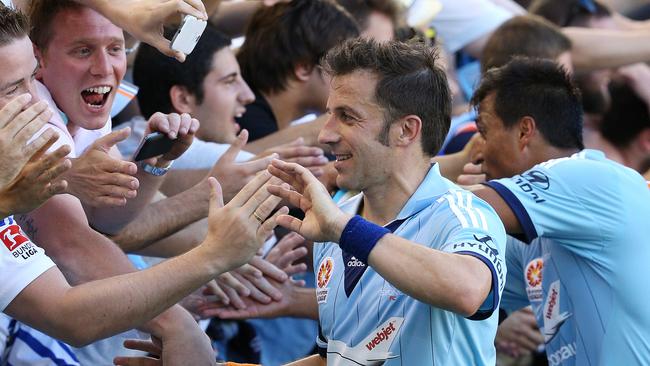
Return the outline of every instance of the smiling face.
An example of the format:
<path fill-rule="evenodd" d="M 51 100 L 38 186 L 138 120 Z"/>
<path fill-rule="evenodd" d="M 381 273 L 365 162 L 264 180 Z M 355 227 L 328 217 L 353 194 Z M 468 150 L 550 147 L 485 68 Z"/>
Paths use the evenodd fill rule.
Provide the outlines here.
<path fill-rule="evenodd" d="M 240 117 L 246 110 L 245 105 L 254 101 L 254 95 L 249 87 L 241 77 L 238 63 L 232 51 L 226 47 L 216 52 L 213 57 L 211 69 L 202 82 L 203 96 L 201 103 L 197 103 L 196 99 L 193 95 L 190 102 L 190 109 L 189 113 L 202 124 L 196 136 L 203 140 L 221 143 L 233 143 L 241 127 L 235 121 L 235 117 Z"/>
<path fill-rule="evenodd" d="M 392 171 L 393 155 L 389 140 L 387 145 L 380 143 L 379 138 L 384 126 L 384 115 L 383 108 L 378 105 L 374 95 L 377 83 L 377 77 L 372 73 L 365 71 L 356 71 L 350 74 L 339 76 L 332 79 L 331 88 L 328 104 L 328 112 L 330 116 L 319 135 L 319 142 L 330 145 L 332 152 L 336 157 L 335 167 L 338 173 L 336 181 L 339 187 L 350 190 L 364 191 L 385 183 Z"/>
<path fill-rule="evenodd" d="M 32 95 L 31 103 L 35 103 L 38 99 L 35 87 L 35 77 L 37 70 L 37 62 L 33 52 L 32 44 L 28 37 L 23 37 L 12 42 L 4 46 L 0 47 L 0 108 L 2 108 L 9 102 L 18 96 L 28 93 Z"/>
<path fill-rule="evenodd" d="M 117 88 L 126 71 L 126 56 L 124 50 L 124 38 L 122 30 L 98 13 L 88 7 L 79 9 L 66 9 L 57 13 L 51 25 L 53 35 L 46 49 L 37 51 L 41 65 L 40 76 L 52 95 L 58 106 L 69 118 L 69 127 L 77 126 L 89 129 L 98 129 L 104 126 L 108 119 Z"/>

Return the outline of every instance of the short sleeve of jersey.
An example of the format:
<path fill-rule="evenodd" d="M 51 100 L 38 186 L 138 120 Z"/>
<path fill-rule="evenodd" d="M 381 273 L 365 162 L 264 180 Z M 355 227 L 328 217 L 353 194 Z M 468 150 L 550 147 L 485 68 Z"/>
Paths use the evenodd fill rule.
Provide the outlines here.
<path fill-rule="evenodd" d="M 43 249 L 39 248 L 30 241 L 13 219 L 12 216 L 0 221 L 0 240 L 2 243 L 0 246 L 0 277 L 3 281 L 0 285 L 0 312 L 4 310 L 18 294 L 34 280 L 47 270 L 55 265 L 44 253 Z"/>
<path fill-rule="evenodd" d="M 530 305 L 526 290 L 526 286 L 524 280 L 524 265 L 522 261 L 523 256 L 522 252 L 522 246 L 527 245 L 512 237 L 508 236 L 507 240 L 506 255 L 505 253 L 507 271 L 506 282 L 501 301 L 500 307 L 509 313 Z"/>
<path fill-rule="evenodd" d="M 491 271 L 492 277 L 492 286 L 489 294 L 477 313 L 469 318 L 473 320 L 480 320 L 488 318 L 498 307 L 505 282 L 506 271 L 505 260 L 506 237 L 504 228 L 500 220 L 492 208 L 487 203 L 468 192 L 459 190 L 452 191 L 438 199 L 440 213 L 432 216 L 432 220 L 439 224 L 430 223 L 435 226 L 441 228 L 444 236 L 438 237 L 444 241 L 439 249 L 447 252 L 473 256 L 485 263 Z M 442 222 L 446 222 L 445 226 L 440 226 Z"/>
<path fill-rule="evenodd" d="M 616 215 L 611 215 L 607 212 L 615 212 L 618 204 L 607 187 L 618 186 L 619 184 L 596 172 L 590 161 L 570 158 L 563 158 L 538 165 L 523 174 L 508 178 L 490 181 L 485 184 L 495 190 L 510 208 L 519 221 L 523 231 L 523 240 L 529 243 L 540 235 L 578 246 L 599 241 L 603 228 L 616 222 Z M 574 240 L 577 232 L 580 236 L 580 241 Z"/>

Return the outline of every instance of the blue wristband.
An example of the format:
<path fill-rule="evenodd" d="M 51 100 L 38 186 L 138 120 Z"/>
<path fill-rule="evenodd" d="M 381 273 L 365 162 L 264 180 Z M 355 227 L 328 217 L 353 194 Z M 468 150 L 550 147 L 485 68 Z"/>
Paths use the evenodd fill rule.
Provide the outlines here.
<path fill-rule="evenodd" d="M 357 215 L 355 215 L 346 225 L 341 235 L 339 245 L 342 250 L 354 256 L 359 260 L 367 264 L 369 255 L 371 251 L 383 236 L 391 232 L 389 229 L 383 227 L 370 222 Z"/>

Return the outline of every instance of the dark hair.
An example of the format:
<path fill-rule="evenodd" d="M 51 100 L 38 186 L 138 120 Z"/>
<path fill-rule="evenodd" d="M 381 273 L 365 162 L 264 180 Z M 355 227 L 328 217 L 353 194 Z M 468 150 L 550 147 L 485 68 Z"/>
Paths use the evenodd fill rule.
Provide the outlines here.
<path fill-rule="evenodd" d="M 450 127 L 451 103 L 450 93 L 444 71 L 436 64 L 437 56 L 436 49 L 427 47 L 420 43 L 405 43 L 394 41 L 381 43 L 371 40 L 358 38 L 349 40 L 329 52 L 325 59 L 324 70 L 334 77 L 345 75 L 361 70 L 372 72 L 378 77 L 375 93 L 375 98 L 384 111 L 385 124 L 384 131 L 380 136 L 380 141 L 386 143 L 387 134 L 392 122 L 409 114 L 418 115 L 422 121 L 422 148 L 426 155 L 433 156 L 438 152 Z"/>
<path fill-rule="evenodd" d="M 9 7 L 0 6 L 0 46 L 4 46 L 11 43 L 16 40 L 21 39 L 27 36 L 29 31 L 29 21 L 26 16 L 22 13 Z"/>
<path fill-rule="evenodd" d="M 394 0 L 338 0 L 336 1 L 355 18 L 361 29 L 365 29 L 368 25 L 368 19 L 372 12 L 378 12 L 388 17 L 397 28 L 400 24 L 399 24 L 402 14 L 402 10 L 399 4 Z"/>
<path fill-rule="evenodd" d="M 72 0 L 32 0 L 29 10 L 29 16 L 31 23 L 30 39 L 42 51 L 46 50 L 50 42 L 54 35 L 55 30 L 53 29 L 52 24 L 57 14 L 63 10 L 72 9 L 77 10 L 86 7 Z"/>
<path fill-rule="evenodd" d="M 516 58 L 504 66 L 489 70 L 483 77 L 477 90 L 471 100 L 471 104 L 476 107 L 488 96 L 495 92 L 494 105 L 495 114 L 503 121 L 506 128 L 510 128 L 525 116 L 530 116 L 535 120 L 537 128 L 548 143 L 555 147 L 562 148 L 574 148 L 583 149 L 582 130 L 583 116 L 579 92 L 563 68 L 551 60 Z"/>
<path fill-rule="evenodd" d="M 624 83 L 612 82 L 609 86 L 609 92 L 611 99 L 609 110 L 604 114 L 600 130 L 603 136 L 610 142 L 618 147 L 625 147 L 630 144 L 639 133 L 645 129 L 650 128 L 650 108 L 643 99 L 642 100 L 631 87 Z"/>
<path fill-rule="evenodd" d="M 359 32 L 355 20 L 337 4 L 324 0 L 293 0 L 286 3 L 279 3 L 271 7 L 262 7 L 253 16 L 247 28 L 244 42 L 237 55 L 242 72 L 242 76 L 255 92 L 274 93 L 284 90 L 297 65 L 316 66 L 327 51 L 347 38 L 358 36 Z"/>
<path fill-rule="evenodd" d="M 570 26 L 586 26 L 589 20 L 593 18 L 610 16 L 611 12 L 607 7 L 597 1 L 589 0 L 534 0 L 528 9 L 531 14 L 538 15 L 561 27 Z"/>
<path fill-rule="evenodd" d="M 187 56 L 183 64 L 174 59 L 164 55 L 155 48 L 146 44 L 141 44 L 135 58 L 133 75 L 135 84 L 139 87 L 137 100 L 143 115 L 148 118 L 156 112 L 170 113 L 174 111 L 169 92 L 173 85 L 177 85 L 185 87 L 187 91 L 196 97 L 199 104 L 204 98 L 203 81 L 212 68 L 214 55 L 218 51 L 230 45 L 230 39 L 216 30 L 212 26 L 208 25 L 192 53 Z M 165 32 L 165 36 L 170 39 L 176 31 L 168 28 Z"/>
<path fill-rule="evenodd" d="M 571 41 L 562 33 L 560 29 L 542 18 L 534 16 L 518 16 L 507 21 L 495 30 L 488 40 L 484 48 L 481 61 L 482 73 L 492 68 L 503 66 L 516 56 L 523 56 L 533 58 L 556 59 L 563 53 L 571 50 Z"/>

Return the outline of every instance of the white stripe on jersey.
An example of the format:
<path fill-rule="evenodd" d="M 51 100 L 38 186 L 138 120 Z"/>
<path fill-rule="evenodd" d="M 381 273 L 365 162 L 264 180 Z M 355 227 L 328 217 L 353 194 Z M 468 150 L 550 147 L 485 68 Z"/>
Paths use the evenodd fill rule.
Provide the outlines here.
<path fill-rule="evenodd" d="M 448 201 L 450 208 L 461 224 L 462 228 L 467 228 L 469 225 L 467 220 L 461 212 L 456 204 L 454 200 L 454 196 L 451 194 L 447 194 L 443 197 Z"/>
<path fill-rule="evenodd" d="M 467 194 L 467 204 L 465 205 L 463 201 L 463 199 L 462 192 L 458 191 L 456 193 L 457 200 L 458 198 L 459 207 L 465 210 L 469 217 L 471 221 L 472 225 L 472 227 L 478 227 L 478 221 L 475 214 L 472 212 L 471 207 L 471 196 Z"/>
<path fill-rule="evenodd" d="M 451 210 L 460 222 L 463 228 L 473 227 L 488 230 L 488 224 L 485 216 L 480 209 L 473 207 L 472 201 L 474 196 L 470 192 L 455 191 L 447 194 L 436 201 L 440 202 L 447 201 Z M 467 197 L 464 201 L 463 194 Z"/>

